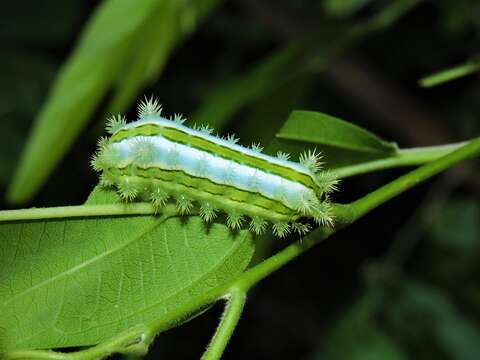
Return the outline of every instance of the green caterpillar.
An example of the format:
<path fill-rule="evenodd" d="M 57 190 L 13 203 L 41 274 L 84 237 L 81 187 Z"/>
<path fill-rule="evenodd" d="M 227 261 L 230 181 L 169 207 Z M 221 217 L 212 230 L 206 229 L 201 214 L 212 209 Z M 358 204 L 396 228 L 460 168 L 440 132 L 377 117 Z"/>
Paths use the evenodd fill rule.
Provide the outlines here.
<path fill-rule="evenodd" d="M 178 115 L 168 120 L 161 116 L 161 107 L 154 98 L 139 103 L 138 120 L 128 124 L 123 116 L 109 118 L 106 128 L 112 137 L 100 139 L 97 153 L 93 156 L 92 167 L 101 174 L 101 185 L 114 186 L 124 200 L 149 199 L 156 209 L 160 210 L 170 198 L 174 198 L 180 214 L 188 214 L 194 209 L 193 202 L 199 202 L 199 214 L 206 223 L 213 220 L 221 210 L 227 214 L 227 225 L 233 229 L 240 229 L 248 216 L 250 218 L 249 229 L 257 234 L 264 233 L 269 222 L 273 223 L 273 231 L 276 236 L 283 237 L 293 230 L 302 235 L 310 230 L 309 224 L 300 222 L 300 218 L 313 218 L 318 225 L 332 225 L 331 205 L 328 196 L 336 187 L 337 181 L 329 171 L 321 171 L 320 155 L 312 150 L 301 155 L 298 163 L 289 161 L 289 155 L 279 151 L 276 157 L 263 154 L 259 144 L 248 148 L 235 144 L 238 140 L 231 136 L 224 138 L 211 135 L 212 129 L 207 127 L 189 128 L 183 125 L 185 119 Z"/>

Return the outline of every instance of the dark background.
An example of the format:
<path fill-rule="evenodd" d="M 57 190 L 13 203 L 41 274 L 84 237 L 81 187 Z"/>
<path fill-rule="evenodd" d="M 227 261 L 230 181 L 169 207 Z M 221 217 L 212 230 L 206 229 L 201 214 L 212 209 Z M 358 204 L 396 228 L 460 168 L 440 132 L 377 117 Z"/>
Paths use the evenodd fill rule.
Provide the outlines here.
<path fill-rule="evenodd" d="M 245 312 L 224 357 L 228 359 L 407 359 L 480 359 L 480 285 L 478 281 L 480 246 L 480 184 L 478 166 L 472 161 L 462 168 L 453 169 L 391 201 L 265 280 L 250 293 Z M 294 108 L 320 111 L 351 121 L 405 147 L 432 145 L 465 140 L 479 135 L 480 81 L 475 74 L 429 89 L 421 88 L 417 83 L 422 76 L 462 63 L 479 55 L 480 2 L 463 0 L 423 1 L 390 27 L 361 38 L 336 57 L 328 66 L 307 77 L 285 81 L 283 85 L 256 99 L 230 118 L 225 131 L 235 131 L 245 144 L 259 140 L 266 145 Z M 240 77 L 261 59 L 285 46 L 324 33 L 320 54 L 337 41 L 339 33 L 372 16 L 386 1 L 238 0 L 223 2 L 174 52 L 160 78 L 142 93 L 157 95 L 168 113 L 183 112 L 187 117 L 199 107 L 210 89 L 234 77 Z M 71 52 L 84 25 L 98 5 L 96 1 L 55 0 L 41 1 L 29 0 L 3 3 L 0 18 L 0 131 L 3 137 L 0 147 L 0 191 L 4 194 L 31 126 L 59 69 Z M 97 178 L 88 165 L 98 135 L 95 130 L 103 115 L 101 108 L 37 196 L 25 206 L 47 206 L 81 204 L 96 184 Z M 218 305 L 207 313 L 182 326 L 159 336 L 147 358 L 190 359 L 199 357 L 214 331 L 222 308 Z M 334 200 L 340 202 L 351 201 L 408 171 L 395 169 L 344 180 Z M 282 240 L 273 244 L 273 252 L 289 242 Z M 354 4 L 342 11 L 338 4 Z M 298 70 L 293 66 L 282 77 Z M 134 116 L 135 110 L 133 103 L 128 115 Z M 2 208 L 13 208 L 3 200 Z"/>

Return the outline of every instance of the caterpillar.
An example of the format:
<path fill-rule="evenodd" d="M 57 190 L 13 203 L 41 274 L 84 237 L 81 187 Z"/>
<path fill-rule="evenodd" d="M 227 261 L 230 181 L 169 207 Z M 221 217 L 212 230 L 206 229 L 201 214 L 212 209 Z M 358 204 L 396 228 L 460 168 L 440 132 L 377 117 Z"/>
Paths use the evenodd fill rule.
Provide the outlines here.
<path fill-rule="evenodd" d="M 311 227 L 301 218 L 311 218 L 319 225 L 331 225 L 333 221 L 329 194 L 336 189 L 337 181 L 331 172 L 322 170 L 321 155 L 315 150 L 310 150 L 300 155 L 298 163 L 289 160 L 289 154 L 279 151 L 275 157 L 264 154 L 259 144 L 254 144 L 250 147 L 241 146 L 233 135 L 222 137 L 212 135 L 213 129 L 203 126 L 190 128 L 184 125 L 186 119 L 177 114 L 169 118 L 162 117 L 162 106 L 152 97 L 141 102 L 138 107 L 138 120 L 128 123 L 125 117 L 120 115 L 110 117 L 107 121 L 106 131 L 112 136 L 100 138 L 98 148 L 91 161 L 92 168 L 100 174 L 100 186 L 114 187 L 122 199 L 129 202 L 138 199 L 150 201 L 158 212 L 173 197 L 180 214 L 190 214 L 194 208 L 194 202 L 198 202 L 198 213 L 205 222 L 211 222 L 221 210 L 226 213 L 226 224 L 233 229 L 240 229 L 249 217 L 249 229 L 256 234 L 265 233 L 269 221 L 272 225 L 273 233 L 280 238 L 294 231 L 301 235 L 310 231 Z"/>

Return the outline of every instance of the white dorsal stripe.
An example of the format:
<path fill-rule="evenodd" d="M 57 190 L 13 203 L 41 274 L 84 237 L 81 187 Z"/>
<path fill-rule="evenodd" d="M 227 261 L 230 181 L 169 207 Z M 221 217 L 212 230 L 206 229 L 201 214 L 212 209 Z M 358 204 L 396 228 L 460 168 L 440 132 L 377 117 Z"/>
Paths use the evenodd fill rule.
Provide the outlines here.
<path fill-rule="evenodd" d="M 233 144 L 227 140 L 216 137 L 212 135 L 206 134 L 198 130 L 192 129 L 180 124 L 174 122 L 170 120 L 159 117 L 153 118 L 142 119 L 126 124 L 116 132 L 123 130 L 132 129 L 148 124 L 152 124 L 163 127 L 176 129 L 194 136 L 202 138 L 214 143 L 230 148 L 233 150 L 243 153 L 249 156 L 255 157 L 281 166 L 286 167 L 314 178 L 310 170 L 301 164 L 291 161 L 280 159 L 276 157 L 265 154 L 259 152 L 237 144 Z"/>

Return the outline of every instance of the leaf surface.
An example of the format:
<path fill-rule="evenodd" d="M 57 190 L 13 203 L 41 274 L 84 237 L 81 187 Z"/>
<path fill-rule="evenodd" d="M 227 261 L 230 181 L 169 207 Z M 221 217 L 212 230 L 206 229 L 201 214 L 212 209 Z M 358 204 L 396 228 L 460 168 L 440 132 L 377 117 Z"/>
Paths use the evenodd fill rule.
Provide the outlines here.
<path fill-rule="evenodd" d="M 234 235 L 222 224 L 215 223 L 207 228 L 198 216 L 182 217 L 156 216 L 107 217 L 6 223 L 0 226 L 0 352 L 21 349 L 66 347 L 97 344 L 137 324 L 146 324 L 193 300 L 205 292 L 224 284 L 243 271 L 250 261 L 254 249 L 250 234 L 246 230 Z M 116 201 L 114 195 L 97 190 L 89 200 L 90 204 Z"/>
<path fill-rule="evenodd" d="M 396 144 L 384 140 L 372 133 L 354 124 L 320 112 L 306 111 L 297 110 L 293 111 L 276 136 L 282 143 L 285 143 L 285 150 L 295 154 L 304 149 L 304 146 L 297 146 L 303 143 L 308 143 L 315 144 L 318 149 L 323 153 L 328 167 L 335 168 L 386 157 L 394 156 L 396 152 L 397 148 Z"/>

